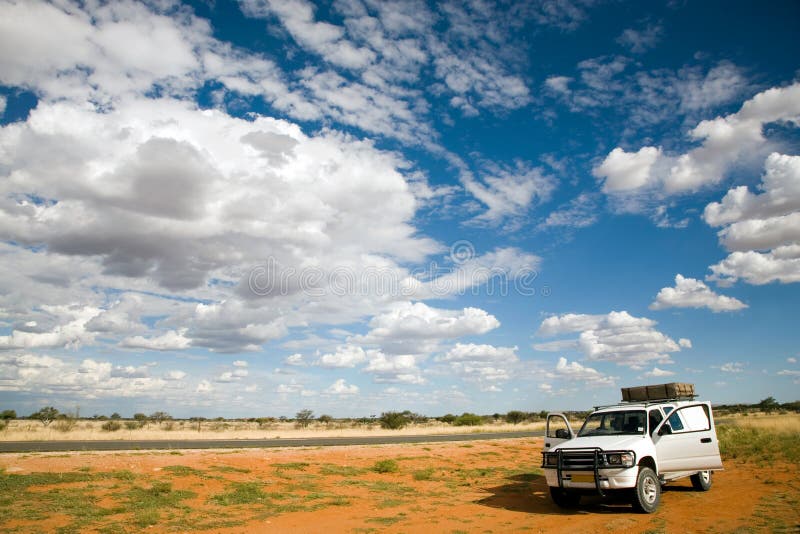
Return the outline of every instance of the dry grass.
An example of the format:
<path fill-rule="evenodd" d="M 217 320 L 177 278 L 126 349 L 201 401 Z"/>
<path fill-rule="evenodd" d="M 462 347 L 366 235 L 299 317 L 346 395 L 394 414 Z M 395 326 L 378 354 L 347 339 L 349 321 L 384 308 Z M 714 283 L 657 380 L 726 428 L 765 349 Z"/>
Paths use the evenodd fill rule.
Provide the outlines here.
<path fill-rule="evenodd" d="M 487 432 L 543 431 L 544 422 L 524 423 L 516 425 L 501 423 L 476 426 L 454 426 L 437 422 L 409 426 L 400 430 L 381 429 L 378 424 L 370 425 L 312 424 L 308 428 L 298 429 L 291 423 L 274 423 L 265 428 L 254 422 L 228 421 L 224 423 L 212 421 L 203 422 L 198 428 L 198 422 L 172 421 L 160 424 L 150 423 L 141 428 L 128 429 L 123 426 L 121 430 L 110 432 L 102 429 L 103 421 L 80 420 L 68 431 L 57 430 L 52 423 L 48 428 L 36 421 L 16 420 L 10 422 L 7 428 L 0 432 L 0 441 L 105 440 L 169 440 L 192 439 L 283 439 L 321 437 L 343 437 L 452 434 Z"/>
<path fill-rule="evenodd" d="M 796 413 L 776 414 L 756 413 L 752 413 L 745 416 L 742 414 L 719 416 L 716 421 L 718 425 L 729 425 L 747 428 L 752 428 L 782 433 L 792 433 L 796 434 L 800 433 L 800 414 Z"/>

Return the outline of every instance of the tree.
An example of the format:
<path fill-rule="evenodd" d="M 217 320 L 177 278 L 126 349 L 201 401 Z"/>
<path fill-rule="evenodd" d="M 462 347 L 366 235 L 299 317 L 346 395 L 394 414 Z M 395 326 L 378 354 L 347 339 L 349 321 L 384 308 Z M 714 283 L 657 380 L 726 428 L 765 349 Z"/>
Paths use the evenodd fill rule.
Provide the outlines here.
<path fill-rule="evenodd" d="M 18 418 L 17 417 L 17 413 L 13 410 L 5 410 L 1 412 L 0 413 L 0 420 L 5 420 L 5 421 Z"/>
<path fill-rule="evenodd" d="M 401 429 L 409 424 L 410 420 L 404 413 L 390 411 L 388 412 L 383 412 L 379 419 L 381 427 L 385 429 Z"/>
<path fill-rule="evenodd" d="M 150 420 L 151 420 L 159 424 L 163 421 L 173 419 L 167 412 L 161 411 L 156 411 L 149 416 Z"/>
<path fill-rule="evenodd" d="M 47 406 L 34 413 L 29 417 L 32 419 L 41 421 L 45 427 L 49 425 L 52 421 L 58 417 L 59 411 L 51 406 Z"/>
<path fill-rule="evenodd" d="M 758 405 L 760 410 L 769 413 L 776 410 L 780 408 L 780 404 L 771 396 L 760 401 Z"/>
<path fill-rule="evenodd" d="M 506 415 L 506 421 L 513 424 L 518 424 L 522 422 L 526 419 L 526 415 L 523 411 L 511 410 Z"/>
<path fill-rule="evenodd" d="M 329 415 L 324 414 L 319 416 L 317 420 L 321 423 L 328 425 L 333 422 L 333 417 Z"/>
<path fill-rule="evenodd" d="M 118 420 L 121 419 L 121 415 L 119 413 L 115 412 L 111 414 L 110 419 L 114 420 Z"/>
<path fill-rule="evenodd" d="M 313 411 L 308 409 L 304 409 L 296 413 L 296 426 L 301 427 L 299 428 L 304 428 L 308 427 L 310 423 L 313 419 Z"/>
<path fill-rule="evenodd" d="M 452 414 L 447 414 L 439 418 L 440 421 L 448 424 L 452 424 L 455 420 L 456 416 Z"/>

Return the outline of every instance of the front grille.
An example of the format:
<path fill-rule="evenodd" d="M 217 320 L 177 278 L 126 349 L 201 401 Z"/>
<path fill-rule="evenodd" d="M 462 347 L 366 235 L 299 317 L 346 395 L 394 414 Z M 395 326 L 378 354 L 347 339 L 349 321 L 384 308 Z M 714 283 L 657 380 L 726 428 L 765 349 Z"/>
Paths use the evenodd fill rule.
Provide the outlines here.
<path fill-rule="evenodd" d="M 565 451 L 562 452 L 562 470 L 588 470 L 593 471 L 595 468 L 595 451 L 574 451 Z M 602 463 L 602 456 L 597 460 Z"/>

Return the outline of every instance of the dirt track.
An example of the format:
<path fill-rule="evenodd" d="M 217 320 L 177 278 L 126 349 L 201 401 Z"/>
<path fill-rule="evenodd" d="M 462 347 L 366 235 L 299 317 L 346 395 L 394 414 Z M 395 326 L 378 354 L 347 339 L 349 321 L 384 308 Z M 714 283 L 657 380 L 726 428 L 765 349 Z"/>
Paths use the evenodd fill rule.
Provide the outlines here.
<path fill-rule="evenodd" d="M 186 509 L 163 510 L 149 532 L 185 531 L 187 525 L 210 532 L 521 532 L 798 532 L 800 524 L 800 483 L 796 464 L 762 465 L 726 461 L 725 471 L 716 474 L 711 492 L 703 493 L 692 490 L 688 481 L 668 486 L 662 497 L 661 507 L 654 515 L 635 515 L 627 505 L 588 498 L 577 510 L 566 512 L 552 505 L 539 466 L 541 439 L 515 439 L 511 440 L 310 449 L 282 449 L 231 451 L 185 451 L 181 453 L 71 453 L 66 455 L 10 454 L 0 456 L 0 466 L 8 473 L 25 474 L 33 472 L 107 472 L 125 470 L 132 472 L 132 485 L 146 487 L 156 482 L 169 482 L 174 489 L 193 492 L 182 503 Z M 137 531 L 135 513 L 119 505 L 120 482 L 88 485 L 99 506 L 110 511 L 92 523 L 83 525 L 81 531 Z M 74 523 L 69 514 L 50 509 L 47 519 L 0 521 L 0 531 L 51 531 Z M 220 497 L 234 485 L 251 482 L 265 489 L 265 498 L 248 504 L 220 503 Z M 394 460 L 400 469 L 393 473 L 378 473 L 371 469 L 378 460 Z M 51 492 L 53 485 L 29 490 Z M 62 485 L 77 488 L 80 482 Z"/>

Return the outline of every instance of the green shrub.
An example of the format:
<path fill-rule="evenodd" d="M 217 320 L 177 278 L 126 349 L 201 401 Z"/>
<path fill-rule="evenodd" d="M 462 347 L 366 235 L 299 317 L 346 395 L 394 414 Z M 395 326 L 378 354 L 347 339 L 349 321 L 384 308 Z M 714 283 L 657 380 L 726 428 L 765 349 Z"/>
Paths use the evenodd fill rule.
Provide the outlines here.
<path fill-rule="evenodd" d="M 8 421 L 4 419 L 0 419 L 0 431 L 4 430 L 8 425 Z"/>
<path fill-rule="evenodd" d="M 101 425 L 101 429 L 105 431 L 112 432 L 120 430 L 122 426 L 118 421 L 114 420 L 108 420 Z"/>
<path fill-rule="evenodd" d="M 74 429 L 77 423 L 76 419 L 69 417 L 65 417 L 59 419 L 54 423 L 53 428 L 58 431 L 63 433 L 69 432 Z"/>
<path fill-rule="evenodd" d="M 413 476 L 414 479 L 419 481 L 430 480 L 432 479 L 435 472 L 434 468 L 426 468 L 420 470 L 414 471 Z"/>
<path fill-rule="evenodd" d="M 482 424 L 483 420 L 482 417 L 475 414 L 469 413 L 465 413 L 455 419 L 453 423 L 456 426 L 476 426 Z"/>
<path fill-rule="evenodd" d="M 403 413 L 390 411 L 382 413 L 379 420 L 382 428 L 387 429 L 401 429 L 408 425 L 410 421 Z"/>
<path fill-rule="evenodd" d="M 398 463 L 394 460 L 389 459 L 387 460 L 381 460 L 376 462 L 373 466 L 372 470 L 378 473 L 393 473 L 399 471 L 399 467 Z"/>
<path fill-rule="evenodd" d="M 125 421 L 124 425 L 126 429 L 131 430 L 135 430 L 141 427 L 140 423 L 136 421 Z"/>

